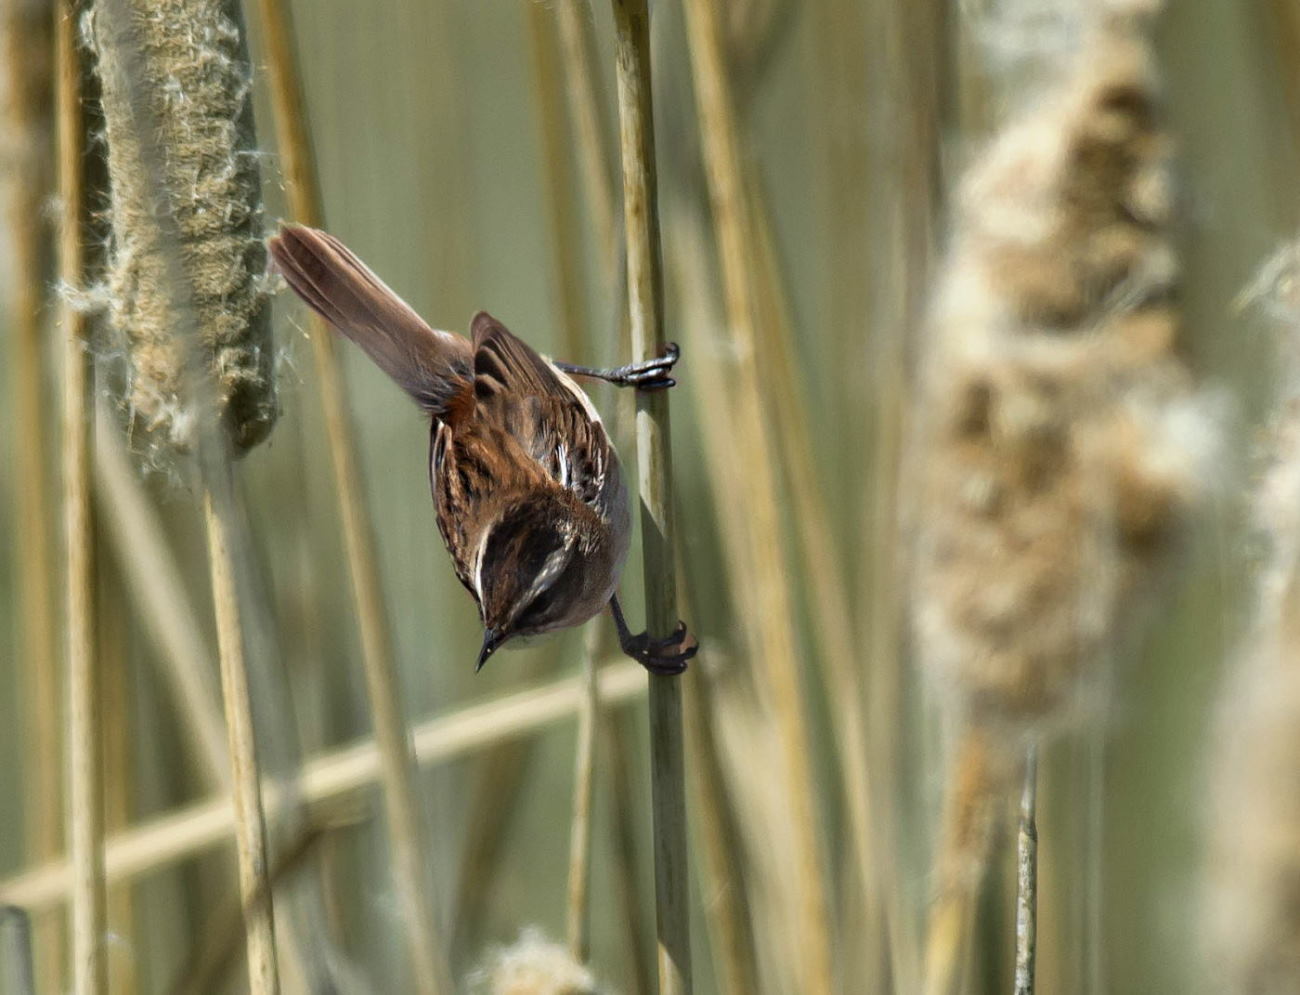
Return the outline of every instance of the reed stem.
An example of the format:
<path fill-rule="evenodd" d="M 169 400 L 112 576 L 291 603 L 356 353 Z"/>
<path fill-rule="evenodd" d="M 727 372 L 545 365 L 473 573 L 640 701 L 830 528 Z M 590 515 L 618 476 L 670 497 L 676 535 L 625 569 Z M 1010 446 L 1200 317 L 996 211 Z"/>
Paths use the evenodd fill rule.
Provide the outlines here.
<path fill-rule="evenodd" d="M 713 207 L 728 326 L 737 354 L 736 421 L 747 438 L 762 441 L 745 449 L 748 507 L 755 550 L 769 566 L 753 579 L 758 587 L 756 618 L 773 628 L 760 657 L 766 666 L 785 766 L 784 774 L 794 834 L 799 934 L 803 991 L 815 995 L 833 990 L 828 902 L 825 891 L 811 773 L 806 760 L 812 753 L 804 712 L 805 704 L 794 638 L 788 620 L 793 618 L 793 606 L 785 581 L 788 570 L 780 543 L 784 531 L 776 475 L 770 455 L 762 400 L 767 396 L 757 363 L 760 346 L 760 300 L 750 253 L 758 232 L 750 211 L 743 175 L 742 155 L 717 10 L 706 0 L 684 0 L 697 103 L 703 159 Z"/>
<path fill-rule="evenodd" d="M 188 600 L 181 569 L 163 531 L 162 525 L 130 463 L 123 443 L 115 431 L 111 416 L 102 406 L 97 413 L 98 435 L 95 456 L 96 501 L 107 539 L 146 632 L 153 643 L 163 679 L 173 699 L 183 729 L 208 783 L 215 788 L 230 784 L 229 760 L 216 687 L 211 676 L 211 653 L 205 642 L 194 607 Z"/>
<path fill-rule="evenodd" d="M 73 989 L 79 995 L 97 995 L 107 990 L 106 950 L 106 907 L 103 856 L 102 714 L 94 632 L 94 544 L 90 491 L 92 358 L 88 348 L 86 317 L 65 300 L 60 306 L 63 352 L 63 500 L 65 556 L 65 616 L 68 710 L 68 806 L 70 851 L 74 882 L 71 923 L 73 943 Z M 84 190 L 85 124 L 81 99 L 81 70 L 77 40 L 77 9 L 74 0 L 61 0 L 56 9 L 55 37 L 58 186 L 63 207 L 58 248 L 60 278 L 67 287 L 80 288 L 85 281 Z"/>
<path fill-rule="evenodd" d="M 616 200 L 605 148 L 605 131 L 597 85 L 597 74 L 592 51 L 594 47 L 589 8 L 584 0 L 560 0 L 555 6 L 564 67 L 569 114 L 576 142 L 584 189 L 600 258 L 608 261 L 607 282 L 611 287 L 616 283 L 617 255 L 615 219 Z"/>
<path fill-rule="evenodd" d="M 658 212 L 647 0 L 613 0 L 615 26 L 629 301 L 634 360 L 661 355 L 665 349 L 662 264 Z M 652 794 L 656 892 L 659 990 L 662 995 L 685 995 L 692 990 L 689 925 L 687 839 L 681 682 L 674 676 L 649 675 Z M 652 638 L 669 636 L 677 621 L 668 397 L 665 392 L 639 392 L 637 399 L 637 441 L 647 629 Z"/>
<path fill-rule="evenodd" d="M 488 747 L 532 733 L 576 713 L 582 700 L 579 679 L 567 678 L 557 682 L 465 708 L 451 714 L 428 719 L 413 728 L 413 743 L 417 761 L 422 767 L 461 758 Z M 235 828 L 234 807 L 229 794 L 220 794 L 137 825 L 109 839 L 106 849 L 106 870 L 109 884 L 156 872 L 228 840 Z M 381 775 L 380 749 L 372 740 L 367 740 L 309 758 L 292 786 L 268 780 L 263 787 L 268 812 L 274 816 L 287 806 L 339 805 L 374 785 Z M 35 914 L 69 899 L 72 873 L 66 861 L 54 861 L 0 882 L 0 905 L 18 905 Z M 640 666 L 621 660 L 600 670 L 601 695 L 611 706 L 637 698 L 646 691 Z"/>
<path fill-rule="evenodd" d="M 47 459 L 51 439 L 43 401 L 50 365 L 42 313 L 46 275 L 42 263 L 48 235 L 41 208 L 48 191 L 49 154 L 39 139 L 49 118 L 50 75 L 48 71 L 52 24 L 47 4 L 13 0 L 3 5 L 2 35 L 7 113 L 3 126 L 8 137 L 6 208 L 13 277 L 8 309 L 13 493 L 13 551 L 16 569 L 22 681 L 24 833 L 26 859 L 38 863 L 55 857 L 64 845 L 60 663 L 55 629 L 53 514 Z M 43 980 L 55 991 L 63 991 L 65 925 L 59 918 L 35 923 L 36 950 Z"/>
<path fill-rule="evenodd" d="M 387 825 L 394 864 L 394 879 L 403 910 L 409 951 L 418 991 L 425 995 L 452 991 L 446 948 L 437 924 L 413 774 L 410 742 L 401 707 L 401 694 L 374 547 L 373 527 L 360 485 L 353 431 L 347 412 L 345 393 L 332 331 L 314 314 L 309 320 L 314 359 L 362 649 L 362 658 L 372 719 L 383 762 Z M 279 152 L 292 216 L 299 222 L 318 228 L 323 223 L 323 208 L 288 8 L 281 0 L 259 0 L 258 7 Z"/>
<path fill-rule="evenodd" d="M 1037 746 L 1032 744 L 1028 748 L 1025 761 L 1017 844 L 1017 879 L 1015 995 L 1034 995 L 1037 928 L 1037 893 L 1038 837 L 1036 821 L 1037 777 Z"/>
<path fill-rule="evenodd" d="M 5 990 L 10 995 L 36 995 L 35 974 L 33 961 L 32 932 L 30 918 L 24 909 L 14 906 L 0 906 L 0 958 L 5 968 L 0 976 L 4 978 Z"/>
<path fill-rule="evenodd" d="M 531 2 L 525 4 L 534 77 L 534 90 L 542 149 L 541 162 L 553 244 L 556 296 L 563 348 L 568 356 L 586 357 L 589 340 L 583 282 L 580 236 L 576 223 L 576 206 L 572 191 L 559 59 L 549 8 Z M 579 964 L 588 962 L 590 945 L 589 912 L 591 851 L 591 802 L 594 783 L 595 732 L 599 707 L 596 667 L 600 628 L 589 626 L 584 637 L 582 670 L 584 685 L 583 706 L 579 716 L 575 762 L 567 898 L 567 937 L 570 953 Z"/>
<path fill-rule="evenodd" d="M 635 814 L 636 802 L 633 790 L 634 776 L 625 724 L 628 712 L 616 713 L 607 699 L 603 714 L 604 750 L 609 759 L 605 767 L 610 780 L 609 803 L 614 869 L 623 927 L 632 968 L 626 979 L 629 995 L 648 995 L 654 988 L 654 964 L 648 955 L 650 930 L 645 926 L 644 907 L 638 872 L 639 866 Z"/>
<path fill-rule="evenodd" d="M 219 650 L 221 681 L 233 782 L 233 817 L 238 856 L 240 891 L 246 902 L 268 890 L 267 871 L 268 864 L 265 821 L 260 790 L 243 628 L 232 548 L 232 482 L 220 466 L 209 477 L 203 499 Z M 255 995 L 274 995 L 279 991 L 273 907 L 269 901 L 254 912 L 247 928 L 247 949 L 250 986 Z"/>

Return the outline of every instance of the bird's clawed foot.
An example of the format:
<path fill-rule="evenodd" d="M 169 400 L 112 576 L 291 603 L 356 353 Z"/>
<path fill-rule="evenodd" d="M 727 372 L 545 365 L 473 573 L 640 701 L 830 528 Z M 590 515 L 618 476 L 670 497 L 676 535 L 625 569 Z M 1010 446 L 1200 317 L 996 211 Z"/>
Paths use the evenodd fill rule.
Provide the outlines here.
<path fill-rule="evenodd" d="M 618 600 L 615 596 L 610 603 L 611 610 L 618 632 L 621 648 L 626 655 L 639 662 L 650 672 L 658 675 L 673 676 L 683 673 L 687 668 L 688 661 L 698 653 L 699 647 L 698 641 L 689 632 L 684 622 L 679 621 L 671 635 L 658 639 L 651 639 L 647 632 L 636 634 L 631 633 L 623 616 Z"/>
<path fill-rule="evenodd" d="M 621 646 L 624 653 L 641 663 L 651 673 L 667 676 L 679 675 L 687 669 L 688 661 L 696 655 L 699 648 L 698 641 L 688 631 L 684 622 L 680 621 L 671 635 L 662 639 L 652 640 L 646 632 L 631 635 L 625 640 L 621 639 Z"/>
<path fill-rule="evenodd" d="M 558 367 L 566 372 L 604 380 L 616 386 L 631 387 L 642 390 L 661 390 L 676 386 L 676 380 L 669 375 L 680 356 L 680 348 L 674 341 L 666 345 L 663 356 L 610 369 L 595 369 L 567 363 L 555 363 Z"/>

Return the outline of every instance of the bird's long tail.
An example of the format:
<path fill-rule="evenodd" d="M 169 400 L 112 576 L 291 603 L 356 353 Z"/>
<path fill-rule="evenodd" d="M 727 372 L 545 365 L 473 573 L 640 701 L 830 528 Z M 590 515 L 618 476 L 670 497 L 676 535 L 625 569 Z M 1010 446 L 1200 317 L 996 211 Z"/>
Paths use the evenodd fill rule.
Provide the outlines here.
<path fill-rule="evenodd" d="M 432 415 L 443 414 L 451 402 L 472 387 L 472 348 L 467 338 L 431 328 L 409 306 L 338 240 L 323 231 L 299 225 L 286 225 L 267 243 L 275 267 L 307 305 L 367 352 L 370 358 Z"/>

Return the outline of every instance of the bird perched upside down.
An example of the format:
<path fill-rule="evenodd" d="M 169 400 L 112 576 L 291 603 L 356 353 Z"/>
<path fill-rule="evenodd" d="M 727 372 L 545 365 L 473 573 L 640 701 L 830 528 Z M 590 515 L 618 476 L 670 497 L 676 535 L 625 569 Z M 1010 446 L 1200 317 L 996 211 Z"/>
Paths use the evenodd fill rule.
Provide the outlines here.
<path fill-rule="evenodd" d="M 273 265 L 305 303 L 359 346 L 432 417 L 429 468 L 437 524 L 459 578 L 478 604 L 485 631 L 477 669 L 508 639 L 578 625 L 610 606 L 623 650 L 654 673 L 680 674 L 699 647 L 682 622 L 668 639 L 656 640 L 629 632 L 616 596 L 616 586 L 631 538 L 628 498 L 616 452 L 589 398 L 568 374 L 598 378 L 642 389 L 663 389 L 675 385 L 669 374 L 678 356 L 675 344 L 660 358 L 607 371 L 549 361 L 483 311 L 471 323 L 471 339 L 431 328 L 346 247 L 325 232 L 290 224 L 268 242 Z"/>

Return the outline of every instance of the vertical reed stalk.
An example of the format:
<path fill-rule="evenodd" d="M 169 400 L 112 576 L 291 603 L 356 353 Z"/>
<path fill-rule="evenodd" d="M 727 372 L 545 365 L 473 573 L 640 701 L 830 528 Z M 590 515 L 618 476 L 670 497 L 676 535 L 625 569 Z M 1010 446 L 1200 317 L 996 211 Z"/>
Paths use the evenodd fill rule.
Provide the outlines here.
<path fill-rule="evenodd" d="M 749 252 L 756 236 L 742 176 L 741 156 L 717 12 L 706 0 L 684 0 L 697 99 L 703 157 L 713 206 L 728 325 L 738 356 L 736 416 L 751 439 L 766 438 L 762 399 L 767 396 L 758 370 L 759 298 Z M 811 994 L 833 990 L 828 912 L 817 834 L 817 819 L 807 758 L 812 754 L 804 716 L 804 701 L 793 635 L 788 625 L 774 627 L 776 642 L 763 648 L 786 768 L 784 772 L 796 841 L 797 919 L 800 925 L 802 990 Z M 775 564 L 785 559 L 780 546 L 784 520 L 778 508 L 777 481 L 766 444 L 746 449 L 747 507 L 755 540 L 764 544 L 763 555 Z M 793 606 L 784 582 L 785 564 L 755 580 L 762 603 L 757 618 L 773 622 L 792 618 Z"/>
<path fill-rule="evenodd" d="M 238 855 L 240 891 L 246 904 L 259 895 L 269 895 L 268 864 L 265 821 L 261 798 L 245 651 L 245 640 L 232 548 L 233 486 L 228 467 L 216 466 L 206 482 L 204 509 L 220 661 L 221 681 L 232 769 L 236 843 Z M 255 995 L 274 995 L 279 991 L 273 909 L 269 899 L 252 911 L 247 927 L 247 950 L 250 985 Z"/>
<path fill-rule="evenodd" d="M 939 864 L 936 869 L 937 893 L 930 910 L 925 957 L 923 992 L 927 995 L 955 995 L 960 989 L 977 897 L 986 862 L 992 829 L 994 803 L 999 799 L 1000 780 L 996 772 L 995 751 L 982 731 L 970 728 L 961 736 L 955 751 L 939 842 Z"/>
<path fill-rule="evenodd" d="M 610 779 L 609 816 L 612 826 L 613 857 L 618 896 L 632 970 L 626 979 L 629 995 L 648 995 L 654 988 L 654 966 L 647 955 L 649 930 L 644 926 L 643 905 L 639 886 L 636 825 L 633 818 L 636 803 L 632 789 L 633 774 L 623 716 L 628 714 L 626 709 L 616 712 L 607 708 L 603 714 L 604 748 L 609 759 L 606 768 Z"/>
<path fill-rule="evenodd" d="M 666 346 L 663 317 L 663 282 L 658 210 L 649 36 L 649 14 L 646 0 L 612 0 L 616 30 L 617 71 L 630 319 L 635 360 L 661 355 Z M 692 988 L 690 949 L 686 815 L 681 681 L 676 677 L 651 674 L 649 680 L 650 735 L 657 920 L 659 990 L 662 995 L 686 995 Z M 652 638 L 670 635 L 677 621 L 668 397 L 664 392 L 639 392 L 637 399 L 637 442 L 647 628 Z"/>
<path fill-rule="evenodd" d="M 418 990 L 425 995 L 452 990 L 445 946 L 435 917 L 431 882 L 427 869 L 408 738 L 401 707 L 401 696 L 374 549 L 373 529 L 359 482 L 354 439 L 332 333 L 320 318 L 310 317 L 313 352 L 362 648 L 362 658 L 373 725 L 383 760 L 383 781 L 389 839 L 394 861 L 394 879 L 403 910 L 409 950 Z M 291 211 L 296 220 L 313 227 L 322 225 L 322 203 L 288 11 L 282 0 L 259 0 L 258 8 L 279 152 Z"/>
<path fill-rule="evenodd" d="M 31 923 L 28 914 L 20 907 L 0 905 L 0 956 L 5 966 L 3 975 L 5 990 L 10 995 L 36 995 L 33 957 Z"/>
<path fill-rule="evenodd" d="M 686 717 L 690 748 L 695 759 L 692 769 L 696 824 L 703 845 L 702 890 L 711 897 L 704 910 L 724 991 L 736 995 L 759 990 L 749 890 L 746 883 L 744 843 L 734 797 L 715 730 L 719 717 L 712 673 L 700 673 L 686 698 Z M 731 372 L 718 361 L 717 350 L 704 343 L 691 349 L 692 375 L 689 382 L 696 410 L 709 413 L 702 420 L 706 462 L 715 478 L 714 493 L 723 493 L 720 483 L 744 473 L 738 464 L 731 404 L 711 404 L 711 385 L 723 384 Z M 672 228 L 677 233 L 672 260 L 676 295 L 682 302 L 681 323 L 692 330 L 718 327 L 703 227 L 697 212 L 674 214 Z M 750 577 L 747 539 L 736 515 L 719 514 L 729 578 Z"/>
<path fill-rule="evenodd" d="M 105 828 L 110 837 L 127 828 L 131 822 L 135 781 L 132 748 L 133 736 L 132 693 L 128 624 L 128 607 L 116 574 L 104 569 L 98 591 L 97 633 L 104 703 Z M 135 992 L 138 987 L 133 885 L 130 881 L 118 883 L 107 891 L 107 923 L 116 942 L 107 950 L 109 990 L 113 992 Z M 102 435 L 97 431 L 97 449 L 102 447 Z M 101 551 L 99 563 L 106 560 Z"/>
<path fill-rule="evenodd" d="M 597 75 L 592 52 L 594 45 L 586 0 L 559 0 L 555 7 L 565 73 L 569 111 L 578 150 L 584 190 L 600 257 L 608 261 L 608 284 L 615 284 L 617 263 L 615 195 L 605 152 L 605 135 L 597 86 Z"/>
<path fill-rule="evenodd" d="M 803 568 L 810 590 L 809 607 L 814 616 L 814 635 L 820 651 L 822 679 L 829 700 L 832 731 L 835 740 L 849 824 L 850 847 L 863 891 L 869 926 L 862 942 L 869 947 L 878 943 L 874 926 L 882 910 L 892 930 L 896 916 L 878 900 L 877 856 L 888 859 L 875 842 L 871 822 L 874 810 L 873 785 L 867 762 L 868 748 L 861 673 L 867 656 L 861 652 L 853 629 L 845 566 L 830 526 L 831 515 L 814 461 L 815 447 L 793 348 L 794 336 L 769 215 L 755 185 L 751 213 L 755 220 L 754 263 L 760 300 L 759 346 L 768 396 L 775 401 L 775 419 L 785 483 L 791 497 Z"/>
<path fill-rule="evenodd" d="M 48 154 L 44 141 L 49 114 L 48 60 L 52 25 L 46 3 L 10 0 L 3 7 L 2 41 L 8 114 L 2 125 L 7 134 L 10 156 L 6 210 L 13 271 L 8 312 L 11 350 L 9 355 L 14 494 L 14 557 L 18 569 L 17 602 L 21 626 L 20 657 L 23 675 L 25 851 L 30 862 L 46 862 L 61 852 L 63 836 L 60 669 L 56 644 L 53 591 L 52 507 L 46 457 L 51 442 L 42 400 L 50 361 L 43 342 L 42 303 L 45 281 L 41 258 L 47 240 L 40 207 L 47 192 Z M 54 991 L 64 990 L 64 921 L 50 917 L 36 923 L 36 942 L 42 978 Z"/>
<path fill-rule="evenodd" d="M 743 838 L 737 825 L 734 801 L 719 759 L 720 751 L 714 737 L 713 685 L 709 675 L 701 673 L 693 683 L 686 697 L 687 726 L 692 753 L 698 760 L 693 766 L 698 830 L 702 839 L 707 863 L 711 865 L 710 926 L 715 935 L 716 960 L 721 966 L 721 990 L 734 995 L 759 992 L 754 936 L 749 916 L 750 902 L 744 874 Z"/>
<path fill-rule="evenodd" d="M 1037 933 L 1037 869 L 1038 863 L 1036 814 L 1037 792 L 1037 746 L 1031 744 L 1028 748 L 1025 760 L 1017 842 L 1017 877 L 1015 995 L 1033 995 L 1034 991 Z"/>
<path fill-rule="evenodd" d="M 570 954 L 579 963 L 586 964 L 590 957 L 590 912 L 591 826 L 595 763 L 595 730 L 600 708 L 596 657 L 599 637 L 593 627 L 588 630 L 583 663 L 583 696 L 578 718 L 573 807 L 570 835 L 569 871 L 567 885 L 567 921 L 566 932 Z"/>
<path fill-rule="evenodd" d="M 539 4 L 525 1 L 541 143 L 543 179 L 553 240 L 557 299 L 563 347 L 568 356 L 585 356 L 589 339 L 581 267 L 580 240 L 570 174 L 557 44 L 550 23 L 551 11 Z M 591 846 L 591 803 L 594 781 L 595 731 L 600 708 L 595 663 L 603 627 L 589 626 L 584 641 L 582 670 L 584 694 L 578 722 L 567 897 L 567 938 L 570 953 L 579 964 L 588 962 L 590 942 L 589 917 Z"/>
<path fill-rule="evenodd" d="M 210 657 L 193 605 L 188 601 L 181 570 L 143 487 L 130 465 L 128 455 L 107 411 L 101 406 L 97 414 L 98 433 L 95 457 L 95 481 L 99 517 L 126 586 L 130 591 L 146 633 L 155 645 L 155 654 L 186 735 L 209 784 L 214 787 L 228 786 L 230 778 L 225 732 L 209 665 Z"/>
<path fill-rule="evenodd" d="M 89 327 L 86 317 L 65 300 L 60 308 L 63 350 L 63 498 L 65 557 L 65 617 L 68 706 L 67 746 L 69 839 L 74 882 L 71 922 L 73 941 L 73 986 L 78 995 L 97 995 L 107 990 L 104 938 L 106 934 L 103 847 L 102 714 L 94 636 L 94 542 L 90 491 L 92 358 L 87 343 Z M 60 280 L 69 288 L 81 288 L 85 279 L 84 225 L 86 198 L 84 186 L 85 124 L 81 102 L 81 70 L 77 41 L 77 13 L 75 0 L 61 0 L 56 9 L 55 40 L 58 189 L 63 208 L 58 247 Z"/>

